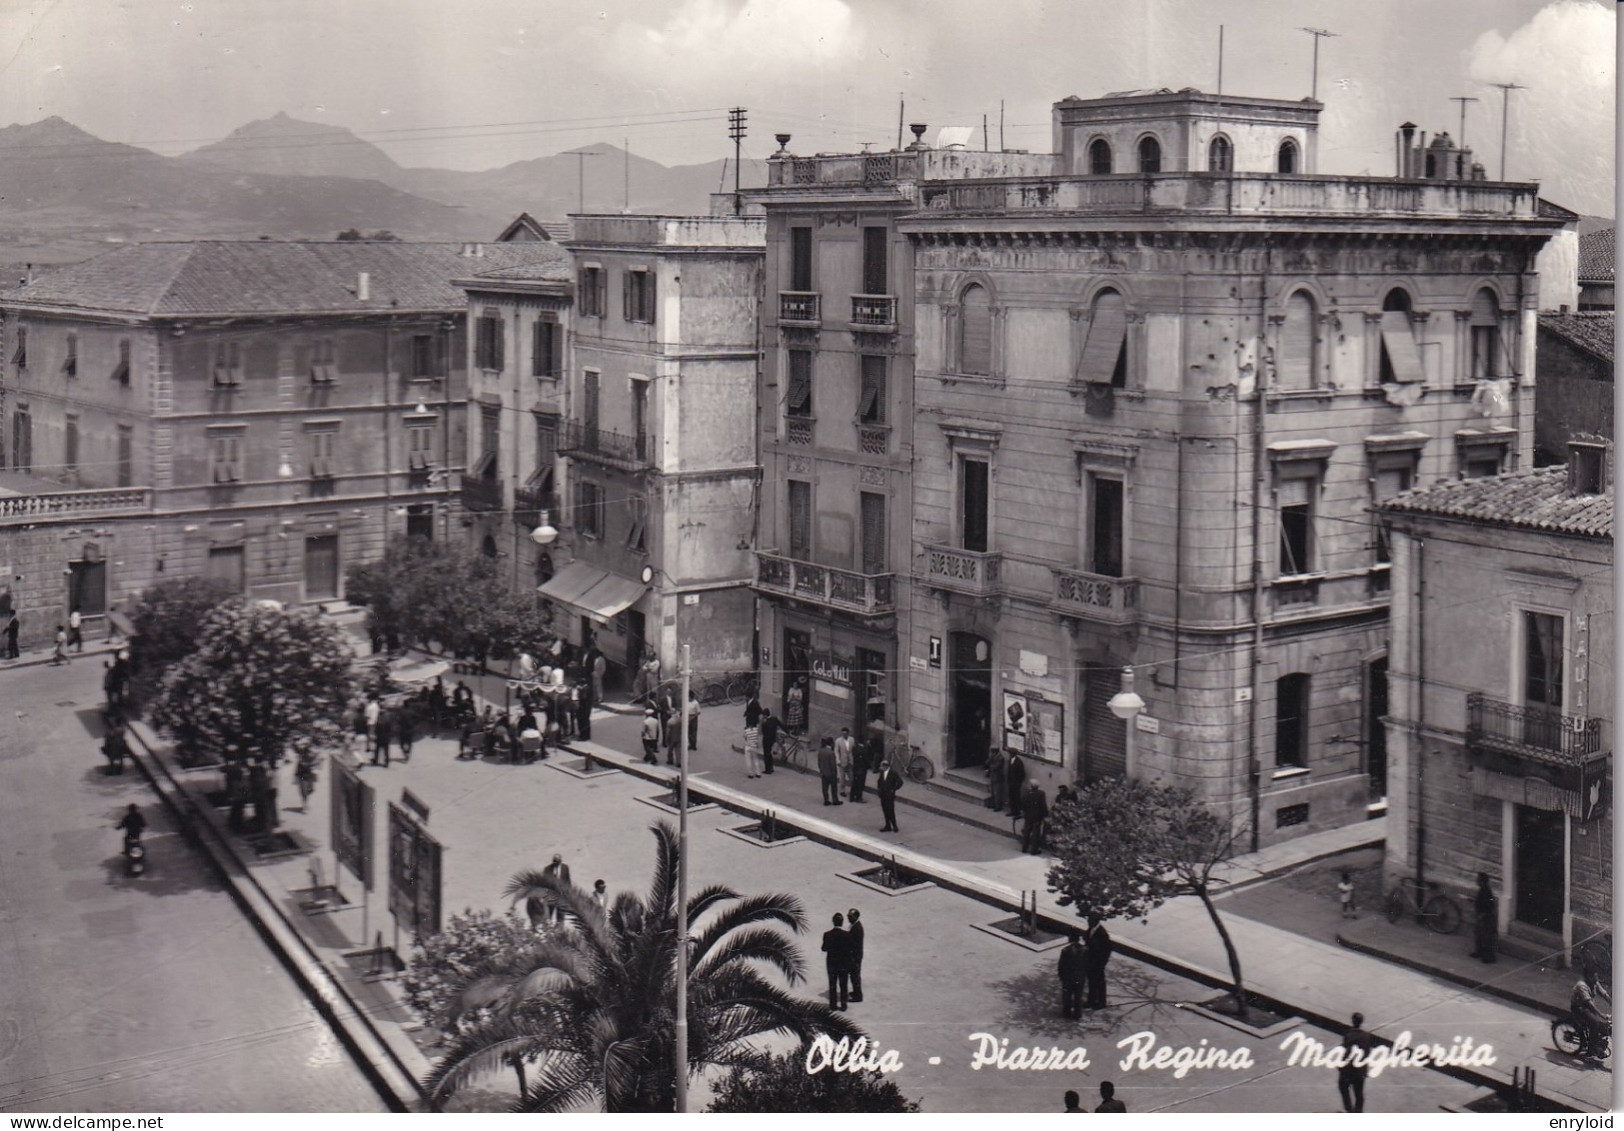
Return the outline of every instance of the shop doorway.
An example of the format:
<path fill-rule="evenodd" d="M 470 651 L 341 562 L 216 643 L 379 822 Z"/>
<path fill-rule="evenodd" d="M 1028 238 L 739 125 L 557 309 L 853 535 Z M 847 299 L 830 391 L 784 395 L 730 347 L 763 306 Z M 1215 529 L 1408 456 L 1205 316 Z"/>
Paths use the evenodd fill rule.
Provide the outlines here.
<path fill-rule="evenodd" d="M 1563 813 L 1517 805 L 1515 809 L 1514 835 L 1516 920 L 1553 933 L 1561 932 L 1564 896 L 1563 871 L 1565 821 Z"/>
<path fill-rule="evenodd" d="M 646 639 L 646 623 L 645 614 L 636 610 L 627 610 L 626 615 L 626 631 L 627 645 L 625 666 L 628 673 L 636 673 L 644 661 L 647 648 Z"/>
<path fill-rule="evenodd" d="M 985 764 L 991 739 L 992 693 L 990 641 L 973 633 L 955 632 L 951 634 L 949 723 L 951 742 L 951 763 L 956 768 L 981 766 Z"/>
<path fill-rule="evenodd" d="M 1080 714 L 1079 749 L 1081 753 L 1079 776 L 1085 785 L 1106 778 L 1121 778 L 1126 775 L 1127 723 L 1113 714 L 1109 707 L 1110 700 L 1121 690 L 1122 679 L 1120 667 L 1085 667 L 1080 674 L 1082 710 Z"/>
<path fill-rule="evenodd" d="M 1383 800 L 1387 793 L 1387 755 L 1384 719 L 1388 711 L 1388 658 L 1382 657 L 1366 665 L 1366 742 L 1369 797 L 1374 803 Z"/>
<path fill-rule="evenodd" d="M 811 653 L 812 640 L 809 633 L 787 628 L 784 633 L 782 656 L 782 681 L 780 692 L 779 719 L 791 730 L 801 732 L 805 731 L 809 708 Z"/>

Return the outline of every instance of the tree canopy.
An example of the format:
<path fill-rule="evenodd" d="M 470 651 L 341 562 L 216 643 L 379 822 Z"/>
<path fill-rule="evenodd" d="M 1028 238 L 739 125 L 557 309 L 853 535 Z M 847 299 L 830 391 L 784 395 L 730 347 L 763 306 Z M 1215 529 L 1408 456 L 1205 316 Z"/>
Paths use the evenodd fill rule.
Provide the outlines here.
<path fill-rule="evenodd" d="M 775 1056 L 766 1056 L 754 1065 L 735 1067 L 716 1086 L 714 1098 L 706 1111 L 726 1113 L 914 1113 L 920 1111 L 919 1103 L 904 1096 L 897 1084 L 877 1071 L 851 1072 L 828 1069 L 812 1074 L 807 1072 L 804 1054 L 794 1052 Z"/>
<path fill-rule="evenodd" d="M 341 741 L 345 709 L 354 693 L 353 652 L 338 629 L 313 611 L 287 610 L 272 603 L 232 599 L 209 611 L 198 632 L 196 649 L 168 671 L 153 705 L 152 722 L 182 743 L 219 753 L 224 759 L 274 767 L 295 742 L 317 746 Z"/>
<path fill-rule="evenodd" d="M 142 593 L 131 612 L 133 635 L 131 649 L 137 700 L 145 700 L 157 689 L 166 670 L 198 648 L 198 628 L 214 608 L 236 595 L 234 589 L 224 581 L 200 577 L 182 577 L 161 582 Z"/>

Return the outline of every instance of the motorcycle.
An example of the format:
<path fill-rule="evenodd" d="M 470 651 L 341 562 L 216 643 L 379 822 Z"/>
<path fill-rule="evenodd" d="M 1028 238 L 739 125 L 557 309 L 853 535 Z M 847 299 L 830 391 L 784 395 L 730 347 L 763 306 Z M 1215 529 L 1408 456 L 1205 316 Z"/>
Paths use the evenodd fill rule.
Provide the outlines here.
<path fill-rule="evenodd" d="M 1559 1050 L 1570 1055 L 1580 1055 L 1583 1044 L 1583 1026 L 1571 1015 L 1553 1021 L 1551 1030 L 1554 1043 Z M 1600 1048 L 1595 1048 L 1584 1054 L 1596 1060 L 1604 1060 L 1611 1056 L 1610 1039 L 1610 1025 L 1599 1028 L 1595 1036 Z"/>
<path fill-rule="evenodd" d="M 125 872 L 126 876 L 133 878 L 142 876 L 146 870 L 146 850 L 140 840 L 138 835 L 126 835 L 123 852 Z"/>

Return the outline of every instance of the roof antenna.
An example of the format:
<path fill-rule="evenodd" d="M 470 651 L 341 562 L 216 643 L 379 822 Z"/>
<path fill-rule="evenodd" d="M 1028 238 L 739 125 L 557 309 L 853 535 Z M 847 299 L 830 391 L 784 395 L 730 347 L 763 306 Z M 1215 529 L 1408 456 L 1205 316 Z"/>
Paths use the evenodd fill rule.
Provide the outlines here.
<path fill-rule="evenodd" d="M 1506 155 L 1507 125 L 1509 117 L 1509 95 L 1512 90 L 1527 88 L 1519 84 L 1513 83 L 1497 83 L 1489 84 L 1503 89 L 1502 133 L 1500 171 L 1499 180 L 1503 182 L 1506 177 Z"/>
<path fill-rule="evenodd" d="M 1311 96 L 1317 102 L 1317 81 L 1319 46 L 1321 38 L 1330 37 L 1337 37 L 1339 33 L 1332 32 L 1321 28 L 1303 27 L 1298 29 L 1314 36 L 1314 44 Z"/>

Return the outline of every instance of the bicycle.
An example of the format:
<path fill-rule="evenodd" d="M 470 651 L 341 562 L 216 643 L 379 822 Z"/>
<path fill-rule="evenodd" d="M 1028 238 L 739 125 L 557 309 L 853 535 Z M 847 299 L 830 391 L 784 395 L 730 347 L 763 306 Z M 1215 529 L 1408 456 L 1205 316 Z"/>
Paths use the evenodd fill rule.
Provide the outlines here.
<path fill-rule="evenodd" d="M 1462 915 L 1459 905 L 1453 897 L 1435 889 L 1437 885 L 1430 881 L 1420 883 L 1406 876 L 1389 894 L 1386 904 L 1386 912 L 1389 922 L 1395 923 L 1407 913 L 1434 932 L 1441 934 L 1454 934 L 1460 927 Z"/>
<path fill-rule="evenodd" d="M 1551 1027 L 1553 1041 L 1558 1050 L 1569 1055 L 1579 1056 L 1583 1043 L 1581 1027 L 1571 1014 L 1553 1021 Z M 1600 1049 L 1589 1054 L 1599 1060 L 1606 1059 L 1611 1056 L 1610 1039 L 1610 1025 L 1596 1034 Z"/>
<path fill-rule="evenodd" d="M 807 767 L 806 759 L 807 741 L 803 736 L 787 731 L 782 731 L 773 749 L 774 757 L 779 763 L 790 766 L 795 769 L 804 771 Z"/>
<path fill-rule="evenodd" d="M 728 701 L 732 703 L 744 703 L 756 697 L 759 689 L 759 681 L 753 673 L 747 672 L 740 672 L 728 677 L 726 683 L 726 693 Z"/>
<path fill-rule="evenodd" d="M 933 761 L 916 746 L 899 746 L 892 758 L 900 758 L 905 748 L 908 753 L 905 763 L 905 775 L 913 782 L 923 784 L 936 775 L 936 769 Z"/>

